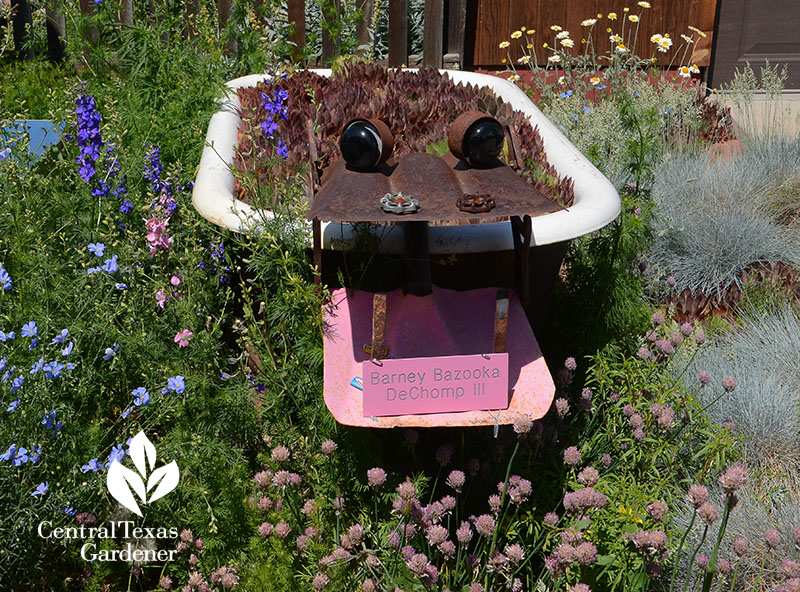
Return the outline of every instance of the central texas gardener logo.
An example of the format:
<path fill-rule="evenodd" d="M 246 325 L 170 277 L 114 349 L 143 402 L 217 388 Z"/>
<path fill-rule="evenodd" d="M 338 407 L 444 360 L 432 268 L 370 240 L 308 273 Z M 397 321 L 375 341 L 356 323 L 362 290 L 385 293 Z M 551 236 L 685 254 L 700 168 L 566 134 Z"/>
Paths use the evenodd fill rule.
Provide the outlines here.
<path fill-rule="evenodd" d="M 177 486 L 179 479 L 179 469 L 175 460 L 154 470 L 156 459 L 156 449 L 141 430 L 130 442 L 130 456 L 138 473 L 124 466 L 119 461 L 114 460 L 109 468 L 107 475 L 107 487 L 112 496 L 122 505 L 138 515 L 143 516 L 133 492 L 138 497 L 142 504 L 150 503 L 168 494 Z"/>

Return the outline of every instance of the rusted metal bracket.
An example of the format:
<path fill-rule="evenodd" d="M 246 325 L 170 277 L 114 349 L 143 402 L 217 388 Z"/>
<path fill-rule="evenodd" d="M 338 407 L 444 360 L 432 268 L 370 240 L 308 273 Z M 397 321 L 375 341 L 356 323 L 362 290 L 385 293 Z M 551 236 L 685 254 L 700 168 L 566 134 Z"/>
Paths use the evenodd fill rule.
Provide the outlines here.
<path fill-rule="evenodd" d="M 306 122 L 306 133 L 309 149 L 309 155 L 311 163 L 312 187 L 312 195 L 316 193 L 320 186 L 320 172 L 318 164 L 318 155 L 316 147 L 316 143 L 312 121 L 309 118 Z"/>
<path fill-rule="evenodd" d="M 318 289 L 321 287 L 322 265 L 322 249 L 321 224 L 320 219 L 316 218 L 312 220 L 313 248 L 313 259 L 316 270 L 315 278 L 314 279 L 315 285 Z"/>
<path fill-rule="evenodd" d="M 511 224 L 515 255 L 515 277 L 517 290 L 521 302 L 523 306 L 527 306 L 529 298 L 529 288 L 530 284 L 529 271 L 530 246 L 532 235 L 532 230 L 531 219 L 529 215 L 525 215 L 522 219 L 518 216 L 514 216 L 510 218 Z"/>
<path fill-rule="evenodd" d="M 511 159 L 514 163 L 517 170 L 524 170 L 525 166 L 524 164 L 516 135 L 509 125 L 505 125 L 505 129 L 508 139 Z"/>
<path fill-rule="evenodd" d="M 373 361 L 385 358 L 388 353 L 385 343 L 386 339 L 386 307 L 387 303 L 386 294 L 375 293 L 373 297 L 372 326 L 372 340 L 367 349 L 370 356 Z"/>
<path fill-rule="evenodd" d="M 509 297 L 508 290 L 504 289 L 498 289 L 497 293 L 494 332 L 494 345 L 493 349 L 494 353 L 502 353 L 506 352 L 506 344 L 508 323 L 509 301 Z"/>

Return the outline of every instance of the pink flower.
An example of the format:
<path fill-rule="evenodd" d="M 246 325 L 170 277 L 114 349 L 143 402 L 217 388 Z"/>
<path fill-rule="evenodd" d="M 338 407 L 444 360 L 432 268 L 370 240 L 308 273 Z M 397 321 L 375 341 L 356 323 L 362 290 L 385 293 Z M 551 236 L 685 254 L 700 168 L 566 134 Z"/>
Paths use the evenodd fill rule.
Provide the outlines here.
<path fill-rule="evenodd" d="M 174 338 L 174 340 L 178 345 L 180 347 L 188 347 L 189 343 L 193 336 L 193 332 L 189 329 L 185 329 L 178 332 Z"/>
<path fill-rule="evenodd" d="M 172 239 L 166 231 L 168 221 L 163 221 L 156 217 L 152 217 L 149 219 L 145 220 L 145 226 L 147 230 L 146 238 L 151 247 L 150 256 L 152 257 L 160 250 L 168 251 L 172 245 Z"/>
<path fill-rule="evenodd" d="M 180 285 L 182 281 L 180 277 L 173 275 L 170 280 L 170 282 L 173 286 L 177 286 L 176 287 Z"/>
<path fill-rule="evenodd" d="M 164 308 L 166 299 L 167 297 L 166 292 L 162 289 L 161 289 L 156 292 L 156 300 L 159 307 Z"/>
<path fill-rule="evenodd" d="M 580 451 L 575 446 L 571 446 L 564 451 L 563 459 L 565 463 L 570 466 L 577 466 L 580 462 L 581 458 Z"/>

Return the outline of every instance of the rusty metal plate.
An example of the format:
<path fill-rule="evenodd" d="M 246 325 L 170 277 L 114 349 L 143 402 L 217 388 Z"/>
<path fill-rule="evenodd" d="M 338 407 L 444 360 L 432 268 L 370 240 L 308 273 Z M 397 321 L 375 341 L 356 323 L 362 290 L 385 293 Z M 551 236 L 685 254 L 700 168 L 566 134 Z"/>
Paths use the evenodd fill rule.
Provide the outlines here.
<path fill-rule="evenodd" d="M 323 172 L 321 184 L 308 215 L 309 219 L 336 222 L 369 222 L 377 224 L 388 224 L 410 221 L 424 221 L 440 225 L 477 224 L 510 220 L 510 216 L 527 214 L 534 217 L 564 209 L 535 189 L 509 167 L 498 161 L 495 167 L 484 169 L 471 168 L 451 154 L 441 157 L 424 153 L 413 153 L 402 156 L 398 162 L 389 161 L 373 172 L 357 172 L 347 169 L 343 161 L 337 161 Z M 417 198 L 420 203 L 419 211 L 400 216 L 382 211 L 379 200 L 386 194 L 399 192 Z M 460 211 L 457 203 L 466 194 L 487 194 L 494 198 L 496 205 L 490 212 L 473 213 Z"/>

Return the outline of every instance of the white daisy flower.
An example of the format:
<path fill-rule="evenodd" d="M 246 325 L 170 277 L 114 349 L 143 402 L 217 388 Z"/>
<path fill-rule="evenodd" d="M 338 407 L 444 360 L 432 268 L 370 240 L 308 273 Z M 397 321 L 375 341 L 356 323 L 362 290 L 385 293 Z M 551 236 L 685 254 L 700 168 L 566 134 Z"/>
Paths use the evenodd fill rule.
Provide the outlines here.
<path fill-rule="evenodd" d="M 588 19 L 581 22 L 581 25 L 585 27 L 589 27 L 594 25 L 597 21 L 597 19 Z"/>
<path fill-rule="evenodd" d="M 682 66 L 679 70 L 678 72 L 681 77 L 690 77 L 691 73 L 691 69 L 690 68 L 686 66 Z"/>
<path fill-rule="evenodd" d="M 572 48 L 574 44 L 573 40 L 567 38 L 562 40 L 562 44 L 563 46 L 568 48 Z"/>

